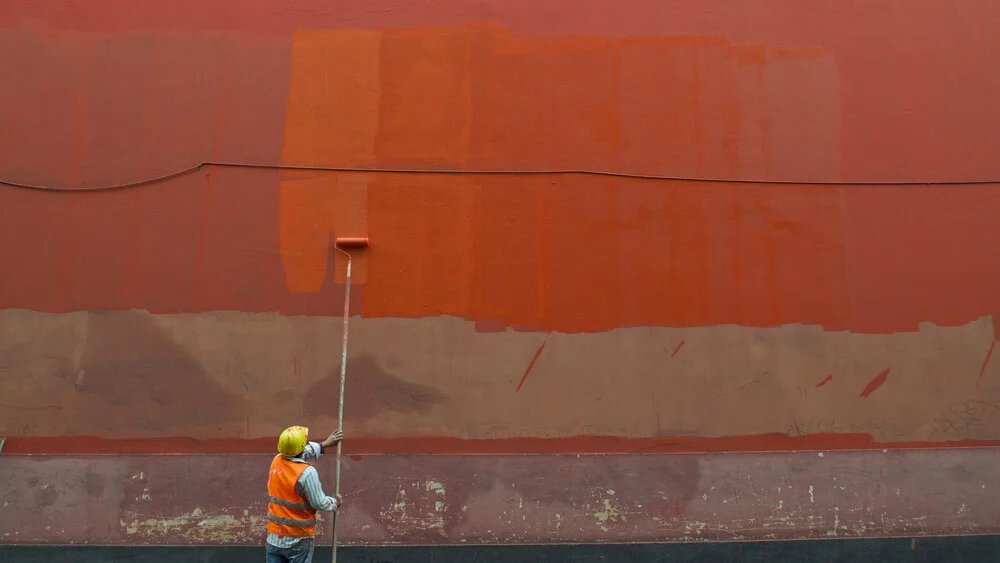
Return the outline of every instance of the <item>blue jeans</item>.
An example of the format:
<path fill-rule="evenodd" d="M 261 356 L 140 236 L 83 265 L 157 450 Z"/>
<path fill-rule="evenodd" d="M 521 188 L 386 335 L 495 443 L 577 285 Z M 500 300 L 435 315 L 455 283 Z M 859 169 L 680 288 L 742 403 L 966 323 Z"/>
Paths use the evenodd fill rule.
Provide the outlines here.
<path fill-rule="evenodd" d="M 281 548 L 273 546 L 269 544 L 266 545 L 266 563 L 311 563 L 313 556 L 315 544 L 314 538 L 303 538 L 297 542 L 295 546 L 290 548 Z"/>

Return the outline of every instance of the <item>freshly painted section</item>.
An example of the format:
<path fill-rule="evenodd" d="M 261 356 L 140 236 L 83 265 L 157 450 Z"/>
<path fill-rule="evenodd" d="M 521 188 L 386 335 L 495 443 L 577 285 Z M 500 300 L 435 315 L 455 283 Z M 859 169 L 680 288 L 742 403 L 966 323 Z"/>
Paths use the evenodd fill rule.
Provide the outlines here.
<path fill-rule="evenodd" d="M 1000 210 L 998 191 L 990 186 L 898 187 L 813 187 L 703 184 L 578 177 L 539 178 L 365 175 L 373 180 L 327 176 L 292 183 L 277 172 L 210 169 L 205 173 L 128 191 L 72 195 L 5 190 L 0 234 L 16 243 L 2 246 L 3 262 L 20 266 L 0 281 L 2 307 L 54 311 L 145 309 L 165 313 L 217 310 L 336 316 L 342 308 L 343 289 L 327 262 L 343 263 L 329 248 L 332 232 L 358 233 L 358 224 L 338 230 L 312 216 L 341 196 L 364 212 L 372 262 L 359 277 L 357 304 L 365 318 L 452 315 L 479 322 L 482 330 L 602 331 L 631 326 L 772 326 L 794 323 L 865 333 L 915 332 L 922 321 L 954 327 L 1000 311 L 1000 299 L 992 289 L 1000 278 L 1000 265 L 988 259 L 1000 228 L 992 219 Z"/>
<path fill-rule="evenodd" d="M 75 193 L 0 185 L 0 435 L 6 435 L 3 489 L 41 507 L 45 519 L 16 519 L 0 542 L 234 543 L 260 541 L 258 457 L 87 457 L 85 453 L 266 451 L 282 427 L 299 422 L 320 431 L 335 422 L 345 264 L 330 245 L 335 237 L 368 237 L 373 245 L 357 254 L 346 402 L 347 451 L 357 455 L 495 453 L 503 456 L 373 456 L 351 461 L 344 486 L 357 492 L 344 537 L 353 542 L 637 541 L 995 532 L 998 519 L 984 471 L 996 463 L 993 446 L 1000 440 L 1000 368 L 992 358 L 999 322 L 1000 159 L 1000 12 L 977 0 L 660 1 L 371 2 L 332 7 L 315 0 L 154 4 L 99 0 L 82 11 L 74 2 L 9 0 L 0 13 L 0 181 Z M 659 452 L 651 455 L 567 458 L 556 453 Z M 836 455 L 786 453 L 809 448 L 870 450 Z M 882 483 L 931 496 L 899 501 Z M 785 451 L 665 457 L 662 452 Z M 192 482 L 192 473 L 217 475 L 210 490 Z M 214 161 L 159 182 L 126 186 Z M 712 485 L 736 486 L 732 503 Z M 514 492 L 538 506 L 514 509 Z M 865 506 L 880 506 L 877 520 L 861 517 Z M 795 497 L 780 497 L 777 487 L 792 483 Z"/>
<path fill-rule="evenodd" d="M 201 9 L 186 17 L 192 33 L 146 28 L 165 22 L 131 9 L 80 20 L 72 32 L 61 12 L 46 26 L 33 5 L 10 9 L 3 38 L 19 61 L 4 67 L 3 112 L 13 140 L 0 153 L 0 171 L 10 180 L 70 187 L 121 183 L 164 174 L 206 160 L 302 165 L 495 170 L 584 169 L 700 177 L 800 181 L 959 180 L 1000 178 L 992 147 L 1000 146 L 1000 101 L 989 39 L 997 22 L 975 2 L 951 3 L 949 18 L 936 18 L 941 2 L 924 1 L 926 11 L 900 19 L 894 2 L 872 11 L 859 3 L 830 3 L 824 21 L 777 20 L 749 34 L 744 12 L 781 13 L 781 1 L 727 10 L 635 1 L 619 24 L 587 9 L 545 33 L 523 28 L 528 17 L 497 6 L 483 19 L 456 24 L 446 6 L 420 11 L 422 23 L 392 24 L 414 8 L 387 4 L 388 16 L 330 16 L 303 2 L 296 10 L 251 8 L 229 28 Z M 370 234 L 380 255 L 361 294 L 365 317 L 457 315 L 489 326 L 585 333 L 625 326 L 768 326 L 797 323 L 875 333 L 915 330 L 920 322 L 960 325 L 999 310 L 993 291 L 1000 269 L 988 256 L 1000 201 L 993 186 L 835 187 L 670 183 L 589 177 L 349 176 L 211 169 L 138 191 L 51 200 L 52 194 L 6 194 L 1 234 L 20 243 L 3 249 L 0 259 L 24 269 L 0 281 L 1 306 L 53 311 L 139 308 L 159 312 L 234 310 L 334 316 L 342 289 L 327 273 L 330 231 Z M 675 11 L 687 14 L 655 34 L 640 31 Z M 256 17 L 275 32 L 258 37 L 243 29 Z M 945 47 L 923 50 L 933 36 L 955 33 Z M 29 71 L 35 59 L 49 72 Z M 710 25 L 699 19 L 725 13 Z M 464 19 L 475 14 L 456 3 Z M 39 103 L 46 112 L 24 112 Z"/>
<path fill-rule="evenodd" d="M 351 485 L 338 526 L 340 539 L 350 545 L 433 544 L 724 541 L 979 534 L 996 534 L 1000 528 L 1000 478 L 995 470 L 1000 449 L 942 451 L 735 453 L 701 455 L 372 456 L 346 462 L 343 479 Z M 4 543 L 68 543 L 160 545 L 260 544 L 264 539 L 265 502 L 251 493 L 265 489 L 267 455 L 141 456 L 13 456 L 0 467 L 0 482 L 11 489 L 0 515 L 13 524 L 4 530 Z M 333 473 L 329 457 L 317 467 L 324 476 Z M 329 518 L 323 518 L 321 538 L 329 538 Z M 192 474 L 218 476 L 214 479 L 190 479 Z"/>
<path fill-rule="evenodd" d="M 953 327 L 1000 311 L 998 261 L 989 260 L 1000 226 L 991 219 L 1000 213 L 1000 193 L 992 186 L 898 187 L 848 187 L 740 186 L 591 178 L 485 178 L 375 175 L 366 187 L 367 231 L 373 243 L 366 273 L 359 275 L 357 304 L 365 318 L 452 315 L 479 322 L 482 330 L 516 329 L 567 332 L 594 332 L 634 326 L 773 326 L 794 323 L 865 333 L 910 332 L 924 322 Z M 129 191 L 72 195 L 4 190 L 0 232 L 9 243 L 0 248 L 4 263 L 19 266 L 0 280 L 0 306 L 57 312 L 142 309 L 166 313 L 217 310 L 336 316 L 342 309 L 343 291 L 327 261 L 342 263 L 329 247 L 333 229 L 309 216 L 329 204 L 327 187 L 351 182 L 335 176 L 292 185 L 278 173 L 211 169 L 205 174 Z M 290 208 L 300 215 L 298 223 L 282 217 Z"/>

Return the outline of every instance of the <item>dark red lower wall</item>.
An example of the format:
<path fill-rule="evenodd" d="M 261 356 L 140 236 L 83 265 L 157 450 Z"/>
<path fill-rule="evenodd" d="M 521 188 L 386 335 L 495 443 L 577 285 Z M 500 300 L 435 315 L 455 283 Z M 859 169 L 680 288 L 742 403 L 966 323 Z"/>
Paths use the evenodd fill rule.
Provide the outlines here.
<path fill-rule="evenodd" d="M 348 545 L 420 545 L 677 542 L 928 536 L 1000 533 L 1000 448 L 764 453 L 579 455 L 378 455 L 344 460 L 343 487 L 345 506 L 339 525 L 341 541 Z M 269 455 L 5 455 L 0 468 L 0 486 L 5 491 L 0 517 L 3 544 L 178 545 L 262 545 L 265 534 L 265 481 Z M 327 488 L 333 489 L 333 457 L 317 465 Z M 325 518 L 319 533 L 320 543 L 330 542 L 330 519 Z"/>

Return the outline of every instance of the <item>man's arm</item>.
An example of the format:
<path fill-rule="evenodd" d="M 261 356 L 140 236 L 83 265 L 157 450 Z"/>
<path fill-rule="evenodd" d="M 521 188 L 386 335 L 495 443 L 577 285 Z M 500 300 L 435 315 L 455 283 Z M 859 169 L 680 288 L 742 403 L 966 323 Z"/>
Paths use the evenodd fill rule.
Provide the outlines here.
<path fill-rule="evenodd" d="M 323 449 L 335 446 L 341 442 L 343 438 L 343 434 L 342 430 L 338 429 L 331 433 L 326 440 L 321 443 L 322 449 Z"/>
<path fill-rule="evenodd" d="M 332 512 L 338 509 L 342 503 L 342 498 L 338 495 L 332 497 L 326 495 L 322 488 L 319 478 L 318 473 L 314 467 L 310 466 L 305 469 L 302 473 L 297 484 L 301 489 L 300 494 L 305 497 L 311 506 L 317 510 Z"/>
<path fill-rule="evenodd" d="M 311 463 L 321 455 L 325 449 L 336 445 L 343 439 L 343 434 L 341 430 L 336 430 L 321 443 L 313 442 L 308 442 L 300 457 L 305 461 Z"/>

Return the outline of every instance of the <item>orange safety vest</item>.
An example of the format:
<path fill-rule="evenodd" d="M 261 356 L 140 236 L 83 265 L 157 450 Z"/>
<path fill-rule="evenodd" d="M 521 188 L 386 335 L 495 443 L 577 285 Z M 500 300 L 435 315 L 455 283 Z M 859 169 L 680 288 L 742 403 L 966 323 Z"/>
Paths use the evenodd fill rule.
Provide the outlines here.
<path fill-rule="evenodd" d="M 282 536 L 311 537 L 316 534 L 316 509 L 312 508 L 304 497 L 298 494 L 295 489 L 296 484 L 303 471 L 311 465 L 305 463 L 290 461 L 279 454 L 274 459 L 270 467 L 268 482 L 268 492 L 269 496 L 267 532 Z"/>

